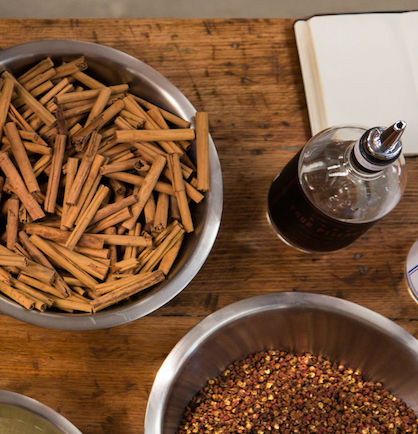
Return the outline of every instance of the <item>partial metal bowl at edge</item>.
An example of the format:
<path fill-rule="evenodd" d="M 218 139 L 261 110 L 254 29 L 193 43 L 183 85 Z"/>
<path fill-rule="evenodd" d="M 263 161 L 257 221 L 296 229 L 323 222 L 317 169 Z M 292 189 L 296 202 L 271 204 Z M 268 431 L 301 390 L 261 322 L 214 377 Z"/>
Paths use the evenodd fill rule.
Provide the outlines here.
<path fill-rule="evenodd" d="M 388 319 L 370 310 L 348 301 L 323 295 L 303 293 L 275 293 L 246 299 L 223 308 L 204 319 L 182 338 L 169 354 L 157 374 L 148 401 L 145 420 L 145 434 L 172 434 L 176 433 L 186 405 L 210 378 L 216 377 L 233 361 L 242 359 L 251 354 L 268 349 L 286 350 L 292 352 L 308 352 L 326 357 L 333 362 L 359 369 L 369 379 L 382 382 L 385 387 L 408 404 L 418 416 L 418 341 L 403 329 Z"/>
<path fill-rule="evenodd" d="M 106 328 L 123 324 L 147 315 L 167 303 L 187 286 L 203 265 L 213 245 L 219 228 L 222 211 L 223 189 L 220 162 L 213 142 L 210 137 L 210 168 L 211 190 L 193 212 L 195 231 L 187 236 L 179 256 L 167 280 L 131 301 L 95 314 L 77 315 L 58 313 L 29 311 L 0 295 L 0 312 L 29 323 L 57 329 L 81 330 Z M 58 60 L 63 57 L 75 57 L 84 55 L 89 65 L 88 72 L 98 79 L 109 85 L 129 82 L 131 92 L 166 109 L 193 123 L 196 110 L 185 96 L 177 88 L 158 72 L 138 59 L 112 48 L 92 43 L 68 40 L 45 40 L 18 45 L 0 52 L 0 71 L 7 69 L 19 75 L 27 67 L 48 56 Z"/>
<path fill-rule="evenodd" d="M 4 390 L 0 390 L 0 408 L 4 405 L 15 407 L 17 407 L 23 411 L 43 419 L 53 426 L 53 428 L 63 434 L 83 434 L 78 429 L 63 416 L 40 402 L 27 396 L 17 393 Z M 38 432 L 40 434 L 45 431 L 38 427 L 34 428 L 33 432 Z M 24 424 L 25 427 L 24 431 L 27 432 L 31 427 Z M 19 415 L 17 421 L 23 416 Z"/>

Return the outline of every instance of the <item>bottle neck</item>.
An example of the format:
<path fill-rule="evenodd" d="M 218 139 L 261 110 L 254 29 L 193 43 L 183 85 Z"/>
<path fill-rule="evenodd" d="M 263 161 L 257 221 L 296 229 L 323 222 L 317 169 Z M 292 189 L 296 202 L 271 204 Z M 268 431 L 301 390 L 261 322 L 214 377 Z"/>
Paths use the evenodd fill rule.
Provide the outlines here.
<path fill-rule="evenodd" d="M 358 141 L 351 145 L 345 154 L 344 159 L 350 172 L 355 176 L 359 177 L 363 179 L 368 180 L 379 178 L 385 167 L 388 166 L 378 168 L 375 166 L 369 166 L 368 160 L 364 161 L 362 158 L 361 153 L 359 157 L 358 145 Z"/>

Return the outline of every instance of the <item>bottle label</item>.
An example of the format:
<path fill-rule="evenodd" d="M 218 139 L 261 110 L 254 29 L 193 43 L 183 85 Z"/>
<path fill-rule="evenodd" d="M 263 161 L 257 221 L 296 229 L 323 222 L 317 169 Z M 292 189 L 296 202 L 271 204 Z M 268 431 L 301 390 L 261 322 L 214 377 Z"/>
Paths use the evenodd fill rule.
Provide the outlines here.
<path fill-rule="evenodd" d="M 268 208 L 270 220 L 280 236 L 293 246 L 308 251 L 332 251 L 346 246 L 363 234 L 375 222 L 361 223 L 349 223 L 340 221 L 327 216 L 312 204 L 303 191 L 298 178 L 298 170 L 299 152 L 285 167 L 280 174 L 273 182 L 269 191 Z"/>

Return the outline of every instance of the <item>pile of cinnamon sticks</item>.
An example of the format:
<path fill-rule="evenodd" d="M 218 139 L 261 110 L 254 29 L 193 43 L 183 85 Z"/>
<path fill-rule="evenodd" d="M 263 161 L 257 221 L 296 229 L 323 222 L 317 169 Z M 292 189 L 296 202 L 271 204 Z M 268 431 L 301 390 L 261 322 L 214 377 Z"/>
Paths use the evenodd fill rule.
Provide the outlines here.
<path fill-rule="evenodd" d="M 3 72 L 0 79 L 0 175 L 0 196 L 2 216 L 7 225 L 0 246 L 0 293 L 26 308 L 42 311 L 49 309 L 75 313 L 94 313 L 120 302 L 164 280 L 169 273 L 180 250 L 186 233 L 193 233 L 194 227 L 191 209 L 204 198 L 203 194 L 210 188 L 209 169 L 208 117 L 206 113 L 196 112 L 195 128 L 187 121 L 131 93 L 127 84 L 105 85 L 85 72 L 87 64 L 83 56 L 74 60 L 54 62 L 49 58 L 44 59 L 22 74 L 15 76 L 9 71 Z M 193 143 L 196 151 L 196 162 L 192 161 L 188 152 Z"/>

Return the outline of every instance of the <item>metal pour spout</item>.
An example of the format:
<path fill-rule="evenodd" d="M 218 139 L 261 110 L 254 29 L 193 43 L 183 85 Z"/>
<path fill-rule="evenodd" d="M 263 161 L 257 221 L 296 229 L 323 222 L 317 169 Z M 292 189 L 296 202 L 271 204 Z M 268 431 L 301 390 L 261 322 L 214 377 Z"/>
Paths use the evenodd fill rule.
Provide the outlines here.
<path fill-rule="evenodd" d="M 366 158 L 372 161 L 376 160 L 377 164 L 383 163 L 384 164 L 392 162 L 397 159 L 401 152 L 402 146 L 401 137 L 406 127 L 406 122 L 400 120 L 386 128 L 378 127 L 372 128 L 364 134 L 361 140 L 364 153 Z"/>
<path fill-rule="evenodd" d="M 380 144 L 381 152 L 386 152 L 390 150 L 400 139 L 406 127 L 406 122 L 400 120 L 398 121 L 381 132 L 380 137 Z"/>

